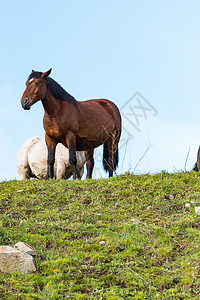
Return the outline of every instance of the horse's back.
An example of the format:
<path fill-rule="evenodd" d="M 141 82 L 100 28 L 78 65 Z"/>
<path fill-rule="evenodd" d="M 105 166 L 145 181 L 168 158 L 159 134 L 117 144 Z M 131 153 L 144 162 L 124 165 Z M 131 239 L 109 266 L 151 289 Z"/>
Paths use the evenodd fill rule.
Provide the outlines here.
<path fill-rule="evenodd" d="M 121 116 L 118 108 L 112 101 L 105 99 L 91 99 L 93 100 L 82 101 L 78 103 L 79 113 L 79 129 L 77 134 L 78 138 L 77 139 L 79 148 L 78 149 L 82 150 L 80 145 L 85 144 L 89 147 L 93 147 L 95 148 L 102 144 L 111 136 L 112 136 L 116 131 L 120 138 L 121 130 Z"/>
<path fill-rule="evenodd" d="M 115 103 L 107 99 L 90 99 L 92 100 L 88 100 L 79 102 L 80 105 L 81 103 L 81 109 L 82 109 L 88 113 L 86 114 L 94 115 L 95 117 L 102 118 L 108 118 L 112 117 L 113 121 L 119 126 L 121 126 L 121 115 L 119 109 Z"/>

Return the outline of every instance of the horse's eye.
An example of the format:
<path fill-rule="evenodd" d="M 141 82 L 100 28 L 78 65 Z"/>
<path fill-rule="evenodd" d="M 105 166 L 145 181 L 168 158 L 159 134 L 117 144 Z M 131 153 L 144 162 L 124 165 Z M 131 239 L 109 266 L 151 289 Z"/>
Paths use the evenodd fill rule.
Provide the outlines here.
<path fill-rule="evenodd" d="M 39 85 L 39 81 L 34 84 Z"/>

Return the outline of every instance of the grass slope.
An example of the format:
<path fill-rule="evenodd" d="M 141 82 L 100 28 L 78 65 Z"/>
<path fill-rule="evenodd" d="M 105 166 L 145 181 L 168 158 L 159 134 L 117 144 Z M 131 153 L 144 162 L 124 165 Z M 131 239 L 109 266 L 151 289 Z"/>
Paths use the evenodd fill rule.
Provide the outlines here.
<path fill-rule="evenodd" d="M 33 180 L 0 182 L 0 243 L 13 246 L 17 241 L 23 241 L 34 247 L 39 254 L 37 261 L 37 272 L 33 274 L 8 274 L 0 273 L 0 299 L 200 299 L 200 216 L 195 215 L 194 206 L 200 206 L 200 175 L 195 172 L 170 174 L 164 172 L 160 174 L 136 176 L 128 174 L 109 179 L 77 181 L 51 180 L 45 181 Z M 191 207 L 185 209 L 185 203 L 190 203 Z M 134 219 L 141 220 L 137 225 Z"/>

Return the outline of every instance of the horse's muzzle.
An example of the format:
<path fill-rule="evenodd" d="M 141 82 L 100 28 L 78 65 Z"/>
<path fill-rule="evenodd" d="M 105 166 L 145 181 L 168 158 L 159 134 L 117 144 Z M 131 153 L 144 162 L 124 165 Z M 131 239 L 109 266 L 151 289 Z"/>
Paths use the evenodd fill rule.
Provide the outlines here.
<path fill-rule="evenodd" d="M 24 98 L 21 102 L 21 104 L 23 108 L 23 109 L 28 110 L 30 109 L 31 105 L 31 103 L 28 98 Z"/>

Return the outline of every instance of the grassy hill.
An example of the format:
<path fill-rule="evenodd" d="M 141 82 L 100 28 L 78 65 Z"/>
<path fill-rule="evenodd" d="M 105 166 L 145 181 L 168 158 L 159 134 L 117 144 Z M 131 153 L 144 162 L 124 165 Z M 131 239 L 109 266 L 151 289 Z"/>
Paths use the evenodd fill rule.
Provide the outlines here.
<path fill-rule="evenodd" d="M 170 174 L 164 172 L 160 174 L 136 176 L 128 174 L 109 179 L 77 181 L 52 180 L 44 181 L 40 180 L 0 182 L 0 244 L 13 246 L 16 242 L 21 241 L 28 243 L 38 252 L 37 265 L 37 272 L 33 274 L 8 274 L 0 273 L 0 299 L 199 299 L 200 295 L 200 217 L 195 214 L 194 206 L 200 206 L 200 174 L 194 172 Z M 190 203 L 190 208 L 185 207 L 185 203 Z"/>

